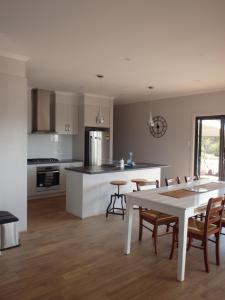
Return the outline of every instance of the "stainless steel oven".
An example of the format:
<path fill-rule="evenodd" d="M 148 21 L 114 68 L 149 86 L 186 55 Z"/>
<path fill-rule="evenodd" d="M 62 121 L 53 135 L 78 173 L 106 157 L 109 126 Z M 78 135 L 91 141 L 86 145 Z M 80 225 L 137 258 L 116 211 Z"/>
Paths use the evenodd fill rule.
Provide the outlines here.
<path fill-rule="evenodd" d="M 51 189 L 57 189 L 59 188 L 60 180 L 60 170 L 59 166 L 44 166 L 42 167 L 37 167 L 37 180 L 36 184 L 38 192 L 39 191 L 45 191 Z"/>

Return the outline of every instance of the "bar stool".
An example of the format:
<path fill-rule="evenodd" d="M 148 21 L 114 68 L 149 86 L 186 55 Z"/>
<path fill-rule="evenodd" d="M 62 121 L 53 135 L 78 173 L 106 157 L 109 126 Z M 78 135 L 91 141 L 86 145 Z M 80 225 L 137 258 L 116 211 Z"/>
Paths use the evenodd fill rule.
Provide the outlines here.
<path fill-rule="evenodd" d="M 143 185 L 141 184 L 145 185 L 143 184 L 148 180 L 144 179 L 133 179 L 130 181 L 136 184 L 136 190 L 132 190 L 135 192 L 136 191 L 140 191 L 140 185 Z"/>
<path fill-rule="evenodd" d="M 117 193 L 112 194 L 110 198 L 110 202 L 107 208 L 106 213 L 106 218 L 107 218 L 109 214 L 122 215 L 123 219 L 124 219 L 125 212 L 126 210 L 125 206 L 126 202 L 126 198 L 125 194 L 121 194 L 120 191 L 120 186 L 126 185 L 127 183 L 127 181 L 119 180 L 115 180 L 117 181 L 111 181 L 110 184 L 116 186 L 117 186 Z M 121 207 L 115 207 L 115 204 L 117 199 L 120 199 L 121 201 Z M 121 211 L 122 212 L 117 212 L 119 211 L 117 210 Z M 117 211 L 115 211 L 116 209 Z"/>

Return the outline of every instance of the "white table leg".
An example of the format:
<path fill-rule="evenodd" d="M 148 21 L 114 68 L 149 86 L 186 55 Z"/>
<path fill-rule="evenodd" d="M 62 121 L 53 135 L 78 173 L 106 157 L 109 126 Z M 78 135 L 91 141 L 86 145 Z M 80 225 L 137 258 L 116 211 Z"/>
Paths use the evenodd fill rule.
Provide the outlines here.
<path fill-rule="evenodd" d="M 185 269 L 186 257 L 187 239 L 188 218 L 187 214 L 184 213 L 184 215 L 180 217 L 179 218 L 179 228 L 178 247 L 178 262 L 177 279 L 180 281 L 184 281 L 185 275 Z"/>
<path fill-rule="evenodd" d="M 126 209 L 125 222 L 125 238 L 124 253 L 128 255 L 129 253 L 130 255 L 131 241 L 132 228 L 133 214 L 133 206 L 132 201 L 129 201 L 128 196 L 127 199 Z"/>

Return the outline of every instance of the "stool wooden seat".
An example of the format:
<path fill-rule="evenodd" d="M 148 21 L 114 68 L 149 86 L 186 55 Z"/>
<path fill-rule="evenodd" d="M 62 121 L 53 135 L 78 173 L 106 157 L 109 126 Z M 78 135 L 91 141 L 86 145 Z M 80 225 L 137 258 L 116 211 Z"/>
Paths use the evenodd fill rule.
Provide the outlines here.
<path fill-rule="evenodd" d="M 121 180 L 114 180 L 116 181 L 111 181 L 110 184 L 115 185 L 120 185 L 118 186 L 122 185 L 126 185 L 127 183 L 127 181 Z"/>
<path fill-rule="evenodd" d="M 110 202 L 106 210 L 106 218 L 107 218 L 109 214 L 119 215 L 123 215 L 122 216 L 124 220 L 124 217 L 126 209 L 125 207 L 126 203 L 126 198 L 125 194 L 121 194 L 120 191 L 120 186 L 123 186 L 127 184 L 127 181 L 121 180 L 115 180 L 110 182 L 111 185 L 117 186 L 117 194 L 115 191 L 115 193 L 111 195 Z M 121 201 L 121 207 L 115 207 L 115 204 L 117 199 L 120 199 Z"/>
<path fill-rule="evenodd" d="M 144 179 L 133 179 L 130 181 L 136 184 L 137 192 L 139 187 L 139 186 L 146 182 L 148 180 Z"/>
<path fill-rule="evenodd" d="M 146 182 L 148 180 L 144 179 L 132 179 L 131 182 L 138 183 Z"/>

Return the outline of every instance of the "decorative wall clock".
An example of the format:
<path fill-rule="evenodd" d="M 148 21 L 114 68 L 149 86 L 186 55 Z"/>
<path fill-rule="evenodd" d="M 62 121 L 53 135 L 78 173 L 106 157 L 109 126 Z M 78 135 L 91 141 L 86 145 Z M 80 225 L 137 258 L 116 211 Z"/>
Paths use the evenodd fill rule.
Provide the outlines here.
<path fill-rule="evenodd" d="M 154 126 L 150 126 L 149 128 L 150 132 L 151 133 L 153 137 L 158 138 L 162 137 L 166 132 L 167 128 L 167 123 L 164 117 L 160 116 L 156 116 L 154 117 L 153 118 Z"/>

